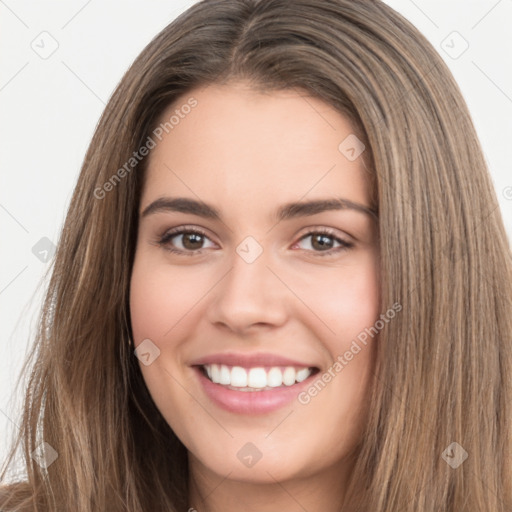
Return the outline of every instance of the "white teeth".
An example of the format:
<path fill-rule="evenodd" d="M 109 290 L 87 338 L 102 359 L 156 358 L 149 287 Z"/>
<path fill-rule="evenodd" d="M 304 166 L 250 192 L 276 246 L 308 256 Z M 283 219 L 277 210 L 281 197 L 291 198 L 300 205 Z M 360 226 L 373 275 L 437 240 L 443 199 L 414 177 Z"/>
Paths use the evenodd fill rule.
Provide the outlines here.
<path fill-rule="evenodd" d="M 219 383 L 220 381 L 220 370 L 218 365 L 216 364 L 212 364 L 211 367 L 211 380 L 215 383 Z"/>
<path fill-rule="evenodd" d="M 225 365 L 221 365 L 220 368 L 220 379 L 219 383 L 223 385 L 229 385 L 231 381 L 231 377 L 229 368 Z"/>
<path fill-rule="evenodd" d="M 283 374 L 283 382 L 286 386 L 290 386 L 294 384 L 295 382 L 296 372 L 294 368 L 292 367 L 286 367 L 286 368 Z"/>
<path fill-rule="evenodd" d="M 247 387 L 247 372 L 244 368 L 235 366 L 231 369 L 230 381 L 228 385 L 231 385 L 235 387 Z"/>
<path fill-rule="evenodd" d="M 309 369 L 307 368 L 303 368 L 297 372 L 296 377 L 297 382 L 301 382 L 307 378 L 311 373 Z"/>
<path fill-rule="evenodd" d="M 267 374 L 267 385 L 270 387 L 277 387 L 282 385 L 283 380 L 283 376 L 282 371 L 278 368 L 271 368 Z"/>
<path fill-rule="evenodd" d="M 226 365 L 211 364 L 204 366 L 207 375 L 212 382 L 223 385 L 240 388 L 251 388 L 256 390 L 260 390 L 268 387 L 273 388 L 283 386 L 291 386 L 297 382 L 301 382 L 310 376 L 312 372 L 312 368 L 303 368 L 297 369 L 291 366 L 285 367 L 272 367 L 266 371 L 264 367 L 256 367 L 248 369 L 238 366 L 231 367 Z"/>
<path fill-rule="evenodd" d="M 255 388 L 263 388 L 267 386 L 267 377 L 264 368 L 253 368 L 249 370 L 247 386 Z"/>

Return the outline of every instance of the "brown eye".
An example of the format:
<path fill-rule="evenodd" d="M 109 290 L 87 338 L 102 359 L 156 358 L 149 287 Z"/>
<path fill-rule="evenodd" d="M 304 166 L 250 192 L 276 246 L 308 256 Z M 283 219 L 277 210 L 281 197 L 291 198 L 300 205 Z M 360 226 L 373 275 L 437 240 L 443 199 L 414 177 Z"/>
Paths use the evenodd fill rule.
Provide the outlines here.
<path fill-rule="evenodd" d="M 206 234 L 195 229 L 190 229 L 181 228 L 165 233 L 158 242 L 158 244 L 168 251 L 181 254 L 189 255 L 193 255 L 201 253 L 203 249 L 208 248 L 203 245 L 208 241 L 211 245 L 208 247 L 214 247 L 215 245 Z"/>
<path fill-rule="evenodd" d="M 321 229 L 314 231 L 312 231 L 301 237 L 301 238 L 297 244 L 301 248 L 313 253 L 323 253 L 316 255 L 321 256 L 333 255 L 341 251 L 351 249 L 354 245 L 353 243 L 343 240 L 334 233 L 326 229 Z M 310 242 L 306 243 L 304 248 L 299 245 L 307 240 Z"/>
<path fill-rule="evenodd" d="M 323 234 L 312 234 L 312 240 L 311 244 L 313 248 L 321 251 L 331 249 L 334 245 L 334 241 L 333 237 Z"/>
<path fill-rule="evenodd" d="M 195 233 L 186 233 L 178 236 L 182 236 L 182 244 L 185 249 L 194 250 L 199 249 L 203 243 L 203 236 L 199 234 Z"/>

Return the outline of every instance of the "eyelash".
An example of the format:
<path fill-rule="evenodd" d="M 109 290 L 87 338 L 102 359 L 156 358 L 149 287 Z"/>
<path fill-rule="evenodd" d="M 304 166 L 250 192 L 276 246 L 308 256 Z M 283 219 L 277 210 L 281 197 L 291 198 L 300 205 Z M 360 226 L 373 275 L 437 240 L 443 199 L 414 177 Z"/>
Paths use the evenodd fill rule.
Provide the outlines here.
<path fill-rule="evenodd" d="M 172 248 L 169 244 L 170 240 L 178 235 L 187 234 L 196 234 L 205 237 L 209 239 L 208 235 L 203 231 L 197 228 L 189 228 L 185 226 L 166 232 L 157 242 L 157 244 L 167 251 L 177 254 L 191 256 L 202 254 L 203 249 L 193 250 L 188 250 L 184 251 L 179 249 Z M 348 250 L 352 248 L 354 244 L 337 237 L 333 231 L 327 228 L 319 228 L 310 231 L 301 236 L 297 243 L 301 241 L 309 236 L 319 234 L 325 235 L 330 237 L 340 244 L 340 247 L 335 248 L 323 251 L 310 251 L 321 257 L 331 256 L 340 252 Z M 303 249 L 309 252 L 309 250 Z"/>

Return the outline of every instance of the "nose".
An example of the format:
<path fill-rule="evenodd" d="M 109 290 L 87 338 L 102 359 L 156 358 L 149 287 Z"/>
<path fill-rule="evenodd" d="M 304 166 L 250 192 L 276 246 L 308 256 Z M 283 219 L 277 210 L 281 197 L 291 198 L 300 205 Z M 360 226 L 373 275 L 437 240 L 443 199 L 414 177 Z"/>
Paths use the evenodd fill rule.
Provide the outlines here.
<path fill-rule="evenodd" d="M 212 291 L 207 313 L 207 317 L 211 323 L 229 330 L 239 335 L 249 334 L 251 331 L 284 325 L 288 313 L 287 308 L 290 292 L 278 278 L 274 270 L 269 268 L 269 263 L 265 251 L 254 261 L 249 263 L 235 253 L 232 259 L 231 268 Z"/>

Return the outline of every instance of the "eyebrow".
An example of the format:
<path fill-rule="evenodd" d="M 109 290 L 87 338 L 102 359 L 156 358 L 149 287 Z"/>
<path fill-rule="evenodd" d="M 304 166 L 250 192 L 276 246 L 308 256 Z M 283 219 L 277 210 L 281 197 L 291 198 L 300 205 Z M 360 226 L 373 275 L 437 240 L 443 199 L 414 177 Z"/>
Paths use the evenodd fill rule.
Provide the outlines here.
<path fill-rule="evenodd" d="M 327 211 L 336 210 L 352 210 L 369 215 L 375 219 L 378 219 L 378 213 L 375 209 L 353 201 L 341 198 L 314 200 L 303 202 L 293 202 L 284 204 L 276 210 L 273 216 L 277 221 L 282 221 L 304 216 L 310 216 Z M 147 206 L 141 214 L 141 219 L 152 214 L 171 211 L 192 214 L 209 219 L 221 221 L 221 213 L 214 207 L 204 202 L 182 197 L 162 197 L 157 199 Z"/>

